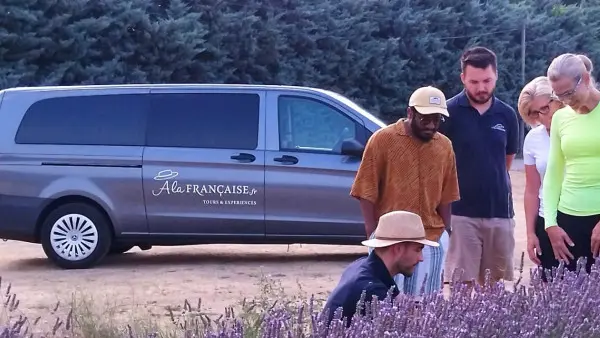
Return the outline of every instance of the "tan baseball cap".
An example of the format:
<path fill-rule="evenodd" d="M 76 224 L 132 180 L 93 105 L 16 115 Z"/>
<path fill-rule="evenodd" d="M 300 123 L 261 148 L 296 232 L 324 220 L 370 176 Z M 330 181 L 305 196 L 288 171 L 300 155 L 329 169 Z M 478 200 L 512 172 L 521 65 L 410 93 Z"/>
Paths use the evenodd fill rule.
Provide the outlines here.
<path fill-rule="evenodd" d="M 405 211 L 392 211 L 381 216 L 377 227 L 372 238 L 364 241 L 361 243 L 366 246 L 375 248 L 388 246 L 403 242 L 414 242 L 435 247 L 440 246 L 436 242 L 426 239 L 424 226 L 421 217 L 417 214 Z"/>
<path fill-rule="evenodd" d="M 418 89 L 413 92 L 409 99 L 409 106 L 414 107 L 419 113 L 424 115 L 433 114 L 441 114 L 448 117 L 449 115 L 447 109 L 446 99 L 444 93 L 440 90 L 431 86 L 426 86 Z"/>

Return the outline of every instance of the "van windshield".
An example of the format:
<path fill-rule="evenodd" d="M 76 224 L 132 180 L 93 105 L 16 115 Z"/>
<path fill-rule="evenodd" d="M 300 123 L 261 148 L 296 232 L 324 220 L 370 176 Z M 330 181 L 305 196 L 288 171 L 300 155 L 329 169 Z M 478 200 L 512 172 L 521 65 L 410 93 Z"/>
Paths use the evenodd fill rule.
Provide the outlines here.
<path fill-rule="evenodd" d="M 381 120 L 353 101 L 346 97 L 337 93 L 330 91 L 325 91 L 330 95 L 341 101 L 353 109 L 359 112 L 368 119 L 381 127 L 387 126 L 387 124 Z"/>

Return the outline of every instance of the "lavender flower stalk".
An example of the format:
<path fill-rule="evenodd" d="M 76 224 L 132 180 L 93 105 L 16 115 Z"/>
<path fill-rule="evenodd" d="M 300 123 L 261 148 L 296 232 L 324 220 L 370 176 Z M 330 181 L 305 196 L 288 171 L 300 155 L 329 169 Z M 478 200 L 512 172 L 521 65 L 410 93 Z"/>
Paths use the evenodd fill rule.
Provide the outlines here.
<path fill-rule="evenodd" d="M 409 296 L 401 295 L 392 301 L 389 297 L 382 301 L 376 299 L 369 304 L 360 299 L 358 306 L 365 310 L 363 316 L 358 311 L 347 328 L 343 321 L 339 310 L 331 324 L 327 325 L 327 314 L 316 308 L 314 297 L 293 309 L 285 301 L 256 310 L 254 303 L 245 309 L 250 312 L 234 314 L 232 309 L 226 310 L 225 316 L 213 321 L 204 315 L 176 325 L 183 330 L 168 337 L 197 338 L 343 338 L 379 338 L 383 337 L 422 338 L 512 337 L 527 338 L 574 337 L 583 338 L 600 337 L 600 263 L 595 263 L 590 274 L 584 271 L 585 259 L 578 262 L 580 268 L 579 272 L 570 272 L 561 265 L 552 271 L 548 284 L 542 281 L 540 269 L 532 269 L 530 285 L 523 285 L 518 281 L 512 290 L 508 290 L 502 282 L 494 283 L 487 282 L 470 290 L 454 279 L 451 283 L 452 294 L 446 299 L 442 293 L 423 296 L 419 303 Z M 8 324 L 0 325 L 0 338 L 14 338 L 29 337 L 29 322 L 26 317 L 13 315 Z M 3 301 L 5 312 L 13 313 L 19 303 L 14 294 L 6 292 Z M 139 335 L 129 325 L 122 338 L 142 337 L 151 338 L 162 336 L 156 333 Z M 70 329 L 72 325 L 69 318 L 63 326 Z M 74 337 L 78 335 L 59 334 L 63 337 Z M 194 312 L 188 304 L 187 313 Z"/>

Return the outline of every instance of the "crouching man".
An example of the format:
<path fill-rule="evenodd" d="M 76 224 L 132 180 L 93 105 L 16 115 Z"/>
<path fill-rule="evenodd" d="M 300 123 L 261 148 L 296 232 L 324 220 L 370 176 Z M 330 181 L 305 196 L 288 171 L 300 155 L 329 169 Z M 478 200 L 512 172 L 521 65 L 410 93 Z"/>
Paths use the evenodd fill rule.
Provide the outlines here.
<path fill-rule="evenodd" d="M 365 302 L 371 302 L 374 295 L 379 300 L 385 300 L 389 291 L 393 287 L 392 294 L 394 298 L 399 294 L 398 288 L 393 278 L 397 274 L 408 276 L 412 275 L 416 265 L 423 260 L 422 251 L 425 245 L 438 248 L 438 243 L 426 239 L 425 229 L 421 219 L 417 214 L 405 211 L 392 211 L 379 218 L 378 224 L 372 238 L 361 242 L 366 246 L 374 249 L 365 257 L 360 258 L 349 265 L 342 274 L 340 281 L 327 300 L 324 310 L 328 316 L 328 325 L 332 320 L 337 309 L 342 308 L 342 318 L 346 321 L 346 325 L 350 324 L 351 317 L 356 313 L 357 304 L 361 297 L 362 291 L 366 292 Z"/>

